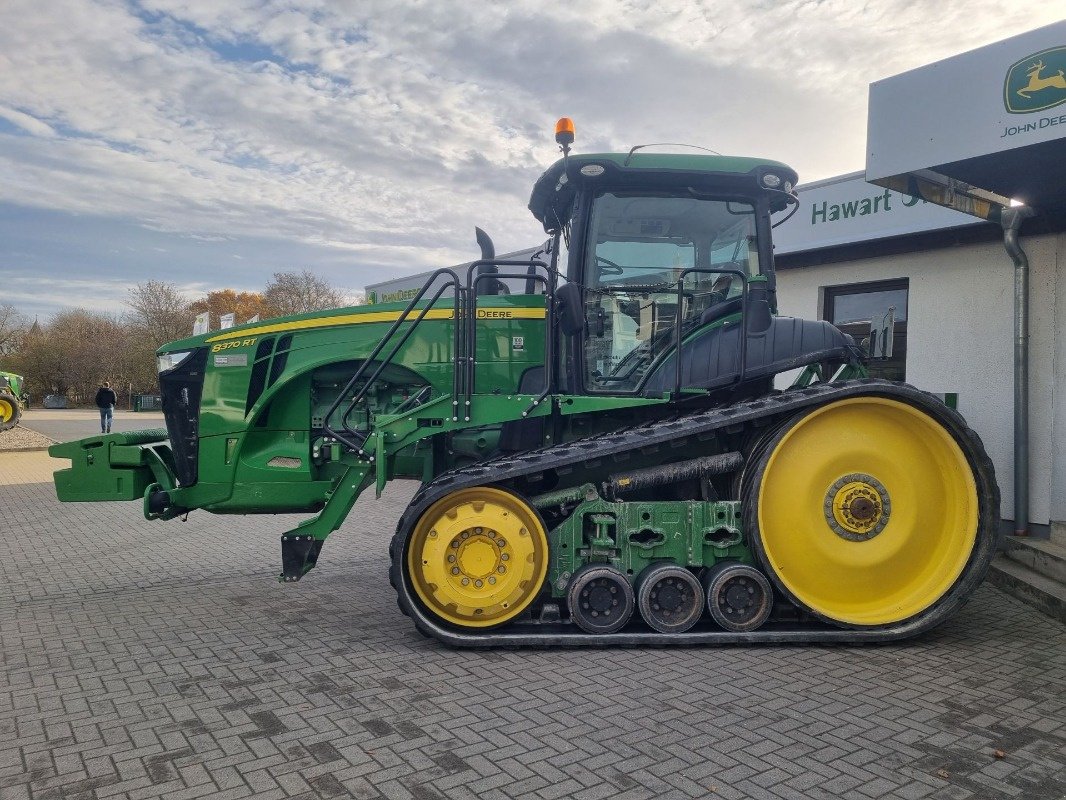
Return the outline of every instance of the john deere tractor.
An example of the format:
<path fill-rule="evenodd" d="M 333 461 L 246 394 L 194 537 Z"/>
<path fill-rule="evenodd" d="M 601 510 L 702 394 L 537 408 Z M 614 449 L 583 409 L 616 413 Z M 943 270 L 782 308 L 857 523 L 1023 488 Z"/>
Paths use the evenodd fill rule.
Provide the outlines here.
<path fill-rule="evenodd" d="M 0 371 L 0 432 L 13 428 L 19 423 L 22 411 L 25 409 L 27 401 L 24 391 L 24 378 L 13 373 Z"/>
<path fill-rule="evenodd" d="M 796 172 L 764 159 L 648 152 L 569 155 L 573 127 L 564 119 L 556 132 L 564 156 L 536 181 L 528 207 L 550 237 L 540 253 L 523 261 L 497 259 L 485 235 L 480 259 L 467 270 L 438 269 L 411 301 L 310 313 L 221 330 L 166 345 L 157 354 L 166 430 L 104 435 L 51 447 L 51 454 L 73 462 L 54 476 L 60 500 L 141 500 L 147 519 L 170 519 L 198 509 L 221 514 L 306 513 L 310 518 L 281 535 L 282 581 L 298 581 L 316 566 L 327 537 L 341 526 L 362 491 L 402 477 L 422 482 L 391 538 L 389 574 L 401 608 L 423 634 L 467 646 L 853 641 L 894 639 L 927 630 L 957 610 L 981 580 L 993 553 L 999 516 L 997 484 L 982 444 L 955 410 L 910 385 L 866 378 L 864 350 L 830 323 L 778 316 L 771 227 L 795 203 Z M 789 389 L 774 384 L 798 374 Z"/>

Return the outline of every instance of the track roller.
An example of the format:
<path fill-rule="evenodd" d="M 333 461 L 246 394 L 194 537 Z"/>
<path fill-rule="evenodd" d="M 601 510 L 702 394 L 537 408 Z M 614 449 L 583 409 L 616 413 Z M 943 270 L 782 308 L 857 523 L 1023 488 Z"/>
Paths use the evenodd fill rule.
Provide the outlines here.
<path fill-rule="evenodd" d="M 726 562 L 715 565 L 706 572 L 702 582 L 706 595 L 707 608 L 713 620 L 726 631 L 744 632 L 756 630 L 768 619 L 772 608 L 772 589 L 766 577 L 754 567 L 734 562 Z"/>
<path fill-rule="evenodd" d="M 689 570 L 674 564 L 659 563 L 650 565 L 642 571 L 637 580 L 637 604 L 644 621 L 654 630 L 664 633 L 680 633 L 688 630 L 700 619 L 704 606 L 704 591 L 699 581 Z"/>
<path fill-rule="evenodd" d="M 613 567 L 600 564 L 589 564 L 576 572 L 569 585 L 567 595 L 571 618 L 583 631 L 595 634 L 609 634 L 619 630 L 631 619 L 635 606 L 635 599 L 633 590 L 625 575 Z"/>

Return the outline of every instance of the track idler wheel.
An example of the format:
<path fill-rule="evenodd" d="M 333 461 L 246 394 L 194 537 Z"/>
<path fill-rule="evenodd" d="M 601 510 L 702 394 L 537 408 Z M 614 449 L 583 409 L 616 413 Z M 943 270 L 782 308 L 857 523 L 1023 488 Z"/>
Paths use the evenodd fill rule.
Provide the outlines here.
<path fill-rule="evenodd" d="M 701 618 L 704 606 L 704 590 L 697 578 L 688 570 L 674 564 L 660 563 L 650 565 L 642 571 L 637 580 L 637 603 L 641 616 L 650 627 L 662 633 L 680 633 L 688 630 Z"/>
<path fill-rule="evenodd" d="M 755 568 L 744 564 L 727 562 L 718 564 L 707 570 L 702 581 L 708 610 L 713 620 L 723 629 L 736 632 L 746 632 L 756 630 L 769 618 L 772 608 L 772 589 L 766 577 Z"/>
<path fill-rule="evenodd" d="M 542 589 L 547 571 L 548 543 L 544 525 L 537 513 L 519 496 L 503 490 L 487 487 L 474 487 L 457 491 L 440 499 L 425 511 L 415 525 L 408 543 L 405 564 L 410 584 L 426 609 L 440 620 L 458 627 L 483 628 L 502 624 L 523 612 Z"/>
<path fill-rule="evenodd" d="M 952 435 L 950 412 L 886 397 L 864 396 L 831 403 L 800 414 L 766 440 L 745 487 L 744 512 L 755 553 L 786 598 L 824 620 L 853 627 L 875 627 L 935 615 L 961 602 L 980 578 L 979 562 L 995 540 L 994 520 L 983 519 L 978 488 L 980 451 L 964 434 Z"/>
<path fill-rule="evenodd" d="M 21 408 L 17 399 L 9 391 L 0 391 L 0 432 L 13 428 L 18 424 L 21 414 Z"/>
<path fill-rule="evenodd" d="M 577 571 L 571 580 L 566 594 L 572 621 L 585 631 L 594 634 L 609 634 L 620 630 L 630 619 L 635 608 L 635 599 L 633 589 L 625 575 L 613 567 L 600 564 L 589 564 Z"/>

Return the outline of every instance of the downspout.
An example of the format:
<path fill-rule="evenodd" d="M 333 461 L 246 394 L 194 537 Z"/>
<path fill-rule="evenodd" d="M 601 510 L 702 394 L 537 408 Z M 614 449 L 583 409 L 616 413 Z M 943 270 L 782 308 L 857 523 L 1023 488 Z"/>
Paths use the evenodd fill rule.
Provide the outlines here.
<path fill-rule="evenodd" d="M 1029 267 L 1028 258 L 1019 243 L 1019 230 L 1024 220 L 1036 215 L 1032 208 L 1025 206 L 1004 207 L 999 218 L 1004 232 L 1004 245 L 1015 266 L 1014 297 L 1014 330 L 1015 334 L 1014 357 L 1014 536 L 1025 536 L 1029 535 L 1029 441 L 1028 354 L 1029 324 Z"/>

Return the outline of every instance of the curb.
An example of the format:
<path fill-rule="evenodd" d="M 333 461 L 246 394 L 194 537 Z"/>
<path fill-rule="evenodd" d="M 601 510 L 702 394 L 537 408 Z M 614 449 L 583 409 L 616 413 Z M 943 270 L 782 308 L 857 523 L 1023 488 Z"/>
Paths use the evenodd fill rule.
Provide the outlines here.
<path fill-rule="evenodd" d="M 40 446 L 36 445 L 26 445 L 6 448 L 2 446 L 3 439 L 0 436 L 0 456 L 4 453 L 29 452 L 47 452 L 49 445 Z M 20 423 L 10 430 L 23 430 L 34 434 L 46 440 L 51 444 L 58 443 L 56 440 L 34 429 L 24 426 Z"/>

